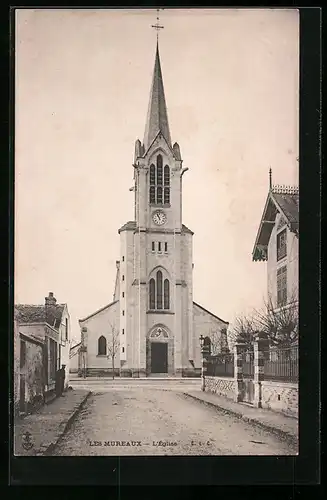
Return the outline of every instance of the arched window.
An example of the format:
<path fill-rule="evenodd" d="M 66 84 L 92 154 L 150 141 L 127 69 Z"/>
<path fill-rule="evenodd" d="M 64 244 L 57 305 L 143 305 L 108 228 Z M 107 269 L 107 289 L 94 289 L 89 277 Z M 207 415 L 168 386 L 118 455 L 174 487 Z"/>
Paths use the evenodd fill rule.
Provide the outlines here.
<path fill-rule="evenodd" d="M 165 165 L 164 170 L 164 204 L 169 204 L 170 202 L 170 169 L 168 165 Z"/>
<path fill-rule="evenodd" d="M 162 191 L 163 191 L 161 186 L 160 186 L 158 187 L 157 188 L 157 204 L 162 204 L 163 197 L 162 196 Z"/>
<path fill-rule="evenodd" d="M 153 164 L 151 164 L 150 169 L 150 185 L 154 185 L 156 184 L 155 181 L 155 165 Z"/>
<path fill-rule="evenodd" d="M 170 189 L 169 187 L 165 187 L 164 190 L 164 204 L 169 204 L 170 202 Z"/>
<path fill-rule="evenodd" d="M 162 272 L 160 271 L 158 271 L 156 276 L 157 280 L 157 309 L 162 309 Z"/>
<path fill-rule="evenodd" d="M 169 281 L 170 280 L 166 279 L 164 281 L 164 309 L 169 309 L 170 307 L 169 282 Z"/>
<path fill-rule="evenodd" d="M 107 342 L 105 337 L 104 336 L 100 336 L 98 340 L 98 355 L 106 355 L 107 351 Z"/>
<path fill-rule="evenodd" d="M 164 168 L 164 184 L 165 186 L 169 186 L 170 184 L 170 170 L 168 165 L 167 164 Z"/>
<path fill-rule="evenodd" d="M 156 274 L 155 279 L 151 278 L 149 282 L 149 310 L 161 310 L 163 309 L 168 310 L 170 309 L 170 284 L 168 279 L 163 279 L 163 275 L 162 271 L 158 270 Z"/>
<path fill-rule="evenodd" d="M 163 160 L 162 155 L 159 154 L 156 159 L 156 165 L 152 164 L 150 166 L 150 178 L 149 199 L 150 204 L 170 204 L 170 169 L 167 164 L 163 169 Z"/>
<path fill-rule="evenodd" d="M 153 278 L 150 280 L 149 287 L 149 308 L 153 310 L 154 308 L 155 310 L 155 281 Z"/>

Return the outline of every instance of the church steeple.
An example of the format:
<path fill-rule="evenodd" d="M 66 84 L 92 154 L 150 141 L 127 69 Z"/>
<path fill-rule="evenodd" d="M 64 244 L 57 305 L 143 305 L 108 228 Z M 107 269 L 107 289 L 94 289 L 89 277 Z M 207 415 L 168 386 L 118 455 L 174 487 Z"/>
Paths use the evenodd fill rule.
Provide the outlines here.
<path fill-rule="evenodd" d="M 163 136 L 171 148 L 171 141 L 166 104 L 165 98 L 163 81 L 160 60 L 158 42 L 157 42 L 154 68 L 149 104 L 144 137 L 144 147 L 146 152 L 147 150 L 160 131 Z"/>

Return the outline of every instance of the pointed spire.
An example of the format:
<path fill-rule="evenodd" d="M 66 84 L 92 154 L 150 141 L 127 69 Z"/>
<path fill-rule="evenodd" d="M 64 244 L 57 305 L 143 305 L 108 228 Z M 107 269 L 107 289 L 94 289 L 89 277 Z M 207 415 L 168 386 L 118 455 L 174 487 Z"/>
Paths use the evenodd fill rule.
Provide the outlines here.
<path fill-rule="evenodd" d="M 158 133 L 160 131 L 171 148 L 171 140 L 169 128 L 167 111 L 164 91 L 159 52 L 158 41 L 157 41 L 155 61 L 149 104 L 144 139 L 145 152 L 147 150 Z"/>
<path fill-rule="evenodd" d="M 269 173 L 269 188 L 271 191 L 272 187 L 272 170 L 270 166 Z"/>

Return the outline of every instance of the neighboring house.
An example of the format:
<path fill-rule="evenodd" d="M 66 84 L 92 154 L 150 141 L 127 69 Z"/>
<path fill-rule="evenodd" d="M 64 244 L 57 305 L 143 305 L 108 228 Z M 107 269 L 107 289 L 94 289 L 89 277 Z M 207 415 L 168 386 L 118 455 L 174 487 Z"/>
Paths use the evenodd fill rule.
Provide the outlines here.
<path fill-rule="evenodd" d="M 19 335 L 31 338 L 40 341 L 44 344 L 44 390 L 46 397 L 55 391 L 55 378 L 56 370 L 60 368 L 63 364 L 66 365 L 65 389 L 67 388 L 69 380 L 69 355 L 71 340 L 70 338 L 71 334 L 70 319 L 67 304 L 58 304 L 52 292 L 50 292 L 43 305 L 19 304 L 15 306 L 17 326 L 19 331 Z"/>
<path fill-rule="evenodd" d="M 277 309 L 285 306 L 291 302 L 297 302 L 298 298 L 298 275 L 299 215 L 299 191 L 297 187 L 281 186 L 272 186 L 271 181 L 271 170 L 270 173 L 270 187 L 263 212 L 254 247 L 252 257 L 253 261 L 267 261 L 267 287 L 268 299 L 273 308 Z"/>
<path fill-rule="evenodd" d="M 45 341 L 36 337 L 29 333 L 24 334 L 20 332 L 19 324 L 17 320 L 18 313 L 15 309 L 14 330 L 14 412 L 15 416 L 26 413 L 35 408 L 43 404 L 45 395 L 45 376 L 44 353 Z"/>

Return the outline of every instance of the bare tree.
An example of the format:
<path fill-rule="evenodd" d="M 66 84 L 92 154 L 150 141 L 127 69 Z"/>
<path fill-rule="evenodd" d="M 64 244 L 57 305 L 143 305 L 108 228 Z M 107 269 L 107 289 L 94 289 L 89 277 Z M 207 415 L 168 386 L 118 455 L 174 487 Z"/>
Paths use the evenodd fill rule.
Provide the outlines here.
<path fill-rule="evenodd" d="M 278 308 L 275 307 L 271 296 L 269 296 L 267 301 L 265 301 L 265 308 L 256 312 L 256 317 L 257 329 L 265 333 L 270 342 L 271 345 L 286 349 L 294 346 L 298 342 L 299 330 L 298 304 L 297 293 L 293 292 L 287 303 Z"/>
<path fill-rule="evenodd" d="M 210 338 L 211 346 L 211 355 L 215 355 L 219 353 L 225 353 L 229 352 L 229 350 L 227 340 L 227 332 L 226 328 L 220 329 L 222 330 L 214 329 L 212 328 L 209 332 L 208 337 Z"/>
<path fill-rule="evenodd" d="M 232 328 L 229 333 L 230 342 L 233 344 L 238 341 L 242 341 L 249 349 L 253 349 L 253 343 L 255 335 L 257 332 L 257 324 L 256 319 L 254 313 L 246 315 L 240 315 L 236 317 Z"/>
<path fill-rule="evenodd" d="M 115 327 L 111 324 L 108 326 L 110 326 L 111 336 L 108 343 L 107 351 L 108 353 L 107 358 L 112 360 L 112 377 L 114 380 L 115 374 L 115 358 L 118 352 L 120 344 L 119 337 L 119 333 Z"/>

